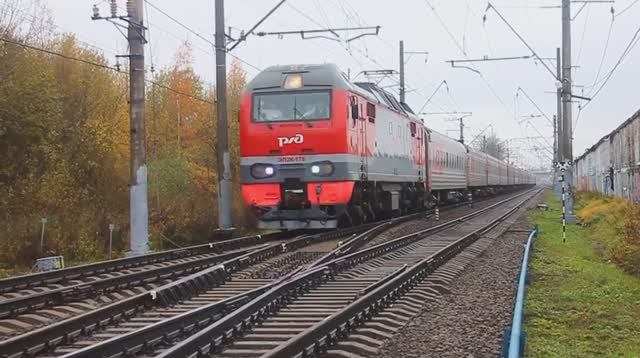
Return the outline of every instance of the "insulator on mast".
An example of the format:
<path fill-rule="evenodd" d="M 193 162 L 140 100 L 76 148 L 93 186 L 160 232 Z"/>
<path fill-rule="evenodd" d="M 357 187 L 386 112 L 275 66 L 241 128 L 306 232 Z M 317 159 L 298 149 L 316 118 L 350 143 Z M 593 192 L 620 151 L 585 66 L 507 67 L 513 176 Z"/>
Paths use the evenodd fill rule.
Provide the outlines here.
<path fill-rule="evenodd" d="M 134 16 L 136 11 L 135 8 L 134 1 L 132 0 L 127 0 L 127 10 L 128 16 L 132 17 Z"/>
<path fill-rule="evenodd" d="M 98 4 L 94 4 L 92 9 L 93 11 L 93 18 L 96 19 L 100 17 L 99 8 L 97 5 Z"/>
<path fill-rule="evenodd" d="M 111 16 L 115 18 L 116 16 L 117 18 L 117 5 L 116 0 L 111 0 L 110 5 Z"/>

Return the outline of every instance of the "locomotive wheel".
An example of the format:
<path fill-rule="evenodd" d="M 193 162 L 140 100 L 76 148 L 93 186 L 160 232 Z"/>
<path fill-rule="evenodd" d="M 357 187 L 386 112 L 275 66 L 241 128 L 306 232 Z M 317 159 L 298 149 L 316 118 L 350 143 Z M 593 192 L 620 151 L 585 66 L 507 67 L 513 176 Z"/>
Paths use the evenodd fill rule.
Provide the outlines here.
<path fill-rule="evenodd" d="M 342 228 L 346 227 L 350 227 L 354 225 L 354 221 L 349 211 L 349 208 L 342 213 L 338 219 L 338 227 L 342 227 Z"/>
<path fill-rule="evenodd" d="M 368 222 L 373 222 L 376 220 L 376 216 L 374 211 L 371 205 L 367 203 L 366 205 L 365 203 L 366 209 Z"/>
<path fill-rule="evenodd" d="M 363 210 L 362 210 L 361 206 L 355 205 L 356 206 L 351 206 L 348 210 L 349 213 L 352 219 L 352 225 L 355 226 L 363 224 L 366 220 L 366 218 Z"/>

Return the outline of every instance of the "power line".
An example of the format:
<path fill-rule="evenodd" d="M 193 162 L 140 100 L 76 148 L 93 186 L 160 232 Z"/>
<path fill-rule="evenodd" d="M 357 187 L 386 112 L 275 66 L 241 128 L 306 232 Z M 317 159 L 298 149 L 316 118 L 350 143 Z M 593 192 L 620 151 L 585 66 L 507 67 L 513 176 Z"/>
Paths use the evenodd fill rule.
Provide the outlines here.
<path fill-rule="evenodd" d="M 635 0 L 629 5 L 625 8 L 616 14 L 615 17 L 619 17 L 620 16 L 624 13 L 626 12 L 634 6 L 639 2 L 640 2 L 640 0 Z"/>
<path fill-rule="evenodd" d="M 86 46 L 103 52 L 107 52 L 116 55 L 118 54 L 117 50 L 112 48 L 105 48 L 94 42 L 89 41 L 80 37 L 74 33 L 74 36 L 77 42 L 82 44 Z M 38 19 L 35 15 L 27 13 L 27 10 L 6 4 L 2 9 L 8 9 L 12 11 L 16 11 L 22 13 L 24 17 L 28 17 L 27 21 L 31 22 L 31 24 L 35 24 Z M 54 23 L 47 23 L 55 28 L 60 30 L 64 33 L 71 32 Z M 57 35 L 63 35 L 58 33 Z"/>
<path fill-rule="evenodd" d="M 543 60 L 532 47 L 518 32 L 503 16 L 498 10 L 497 8 L 490 3 L 489 2 L 486 11 L 487 12 L 492 9 L 498 16 L 520 40 L 533 54 L 542 64 L 547 70 L 556 80 L 561 81 L 557 77 L 555 72 L 551 70 L 547 64 Z M 483 20 L 486 21 L 486 13 Z"/>
<path fill-rule="evenodd" d="M 148 0 L 144 0 L 146 4 L 151 7 L 158 12 L 165 16 L 178 25 L 184 29 L 189 32 L 213 46 L 213 42 L 206 38 L 196 31 L 187 26 L 158 7 L 152 3 Z"/>
<path fill-rule="evenodd" d="M 604 81 L 591 97 L 591 101 L 587 102 L 582 108 L 583 109 L 587 107 L 604 88 L 622 62 L 626 57 L 633 49 L 640 39 L 638 36 L 640 33 L 640 27 L 639 27 L 625 49 L 620 57 L 616 63 L 606 76 Z"/>
<path fill-rule="evenodd" d="M 586 14 L 582 33 L 581 35 L 580 46 L 576 60 L 576 65 L 580 65 L 580 60 L 582 55 L 586 31 L 587 29 L 587 24 L 588 24 L 591 12 L 591 8 L 590 6 L 587 10 L 587 14 Z"/>
<path fill-rule="evenodd" d="M 540 107 L 528 94 L 523 88 L 519 86 L 516 92 L 516 96 L 517 96 L 518 92 L 522 92 L 526 97 L 535 107 L 539 112 L 541 114 L 546 118 L 549 123 L 553 126 L 553 122 L 547 115 Z"/>
<path fill-rule="evenodd" d="M 587 102 L 583 107 L 579 109 L 578 116 L 576 120 L 576 126 L 580 117 L 580 113 L 591 104 L 596 97 L 600 94 L 611 78 L 622 62 L 633 49 L 640 41 L 638 34 L 640 34 L 640 26 L 629 42 L 629 43 L 616 63 L 606 76 L 602 84 L 595 92 L 591 97 L 591 101 Z"/>
<path fill-rule="evenodd" d="M 601 72 L 607 53 L 614 24 L 614 17 L 612 16 L 608 32 L 607 38 L 601 58 L 597 73 L 596 74 L 592 87 L 595 87 L 598 82 Z"/>
<path fill-rule="evenodd" d="M 237 47 L 240 43 L 244 42 L 249 35 L 253 34 L 254 31 L 269 17 L 287 0 L 281 0 L 265 15 L 248 31 L 240 36 L 240 38 L 227 50 L 227 54 L 228 53 Z"/>
<path fill-rule="evenodd" d="M 2 37 L 0 37 L 0 41 L 28 49 L 56 56 L 71 61 L 78 62 L 113 71 L 122 74 L 127 74 L 126 72 L 112 66 L 91 61 L 67 55 L 61 53 L 30 45 Z M 177 90 L 173 88 L 151 80 L 145 79 L 146 82 L 180 95 L 213 105 L 214 102 Z"/>
<path fill-rule="evenodd" d="M 186 30 L 212 46 L 212 48 L 216 48 L 214 42 L 208 39 L 196 31 L 161 9 L 152 3 L 148 0 L 145 0 L 145 2 L 154 9 L 174 22 Z M 250 67 L 259 72 L 262 70 L 258 67 L 250 63 L 238 56 L 233 54 L 228 51 L 226 51 L 228 55 L 242 63 Z"/>
<path fill-rule="evenodd" d="M 447 33 L 454 43 L 463 54 L 463 55 L 467 56 L 467 54 L 465 50 L 461 45 L 448 27 L 443 19 L 429 0 L 425 0 L 425 1 L 437 18 L 443 28 Z"/>

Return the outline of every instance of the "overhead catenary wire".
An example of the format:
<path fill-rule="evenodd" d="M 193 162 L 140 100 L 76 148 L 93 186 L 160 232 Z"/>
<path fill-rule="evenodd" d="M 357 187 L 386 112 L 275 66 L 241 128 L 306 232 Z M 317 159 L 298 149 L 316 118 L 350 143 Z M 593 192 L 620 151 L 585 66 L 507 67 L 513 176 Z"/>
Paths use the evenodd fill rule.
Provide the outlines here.
<path fill-rule="evenodd" d="M 546 118 L 549 123 L 553 126 L 553 122 L 549 117 L 541 108 L 523 88 L 519 86 L 516 92 L 516 96 L 518 92 L 519 92 L 523 93 L 526 97 L 534 106 L 538 111 L 538 112 Z"/>
<path fill-rule="evenodd" d="M 587 25 L 588 25 L 591 13 L 591 7 L 589 7 L 586 14 L 582 32 L 580 39 L 580 45 L 577 56 L 575 62 L 577 66 L 581 63 L 580 62 L 584 47 L 584 41 L 586 36 Z"/>
<path fill-rule="evenodd" d="M 123 71 L 115 67 L 108 65 L 79 58 L 54 51 L 31 45 L 23 43 L 0 36 L 0 41 L 17 46 L 27 49 L 36 51 L 59 57 L 64 59 L 110 70 L 120 74 L 127 75 L 126 71 Z M 212 101 L 180 91 L 152 80 L 145 79 L 146 82 L 180 95 L 209 104 L 215 104 Z"/>
<path fill-rule="evenodd" d="M 214 41 L 210 40 L 198 32 L 177 19 L 155 5 L 148 0 L 144 1 L 155 10 L 162 14 L 178 25 L 194 35 L 200 39 L 204 41 L 214 48 L 215 48 Z M 252 64 L 238 56 L 227 51 L 226 51 L 228 56 L 229 56 L 248 66 L 257 71 L 260 72 L 262 69 Z"/>
<path fill-rule="evenodd" d="M 640 40 L 639 33 L 640 35 L 640 26 L 636 31 L 623 52 L 615 64 L 605 77 L 604 80 L 600 86 L 593 94 L 591 97 L 591 101 L 587 102 L 583 108 L 583 109 L 587 107 L 599 95 L 611 78 L 615 72 L 617 70 L 624 60 L 633 49 Z"/>
<path fill-rule="evenodd" d="M 631 40 L 616 63 L 613 67 L 604 78 L 600 86 L 591 97 L 591 100 L 583 106 L 579 107 L 578 113 L 576 119 L 574 123 L 574 128 L 576 128 L 582 113 L 591 103 L 593 103 L 595 98 L 599 95 L 615 72 L 620 65 L 624 59 L 631 51 L 640 40 L 638 36 L 640 32 L 640 28 L 638 28 Z"/>
<path fill-rule="evenodd" d="M 113 48 L 109 48 L 97 43 L 82 37 L 78 36 L 78 34 L 74 34 L 75 40 L 79 43 L 87 47 L 89 47 L 99 51 L 116 55 L 118 54 L 118 50 Z M 33 14 L 29 14 L 27 10 L 13 6 L 9 4 L 5 4 L 1 9 L 8 9 L 12 11 L 20 12 L 24 16 L 26 20 L 33 24 L 39 19 Z M 57 33 L 56 35 L 60 35 L 64 33 L 69 33 L 70 31 L 64 28 L 59 25 L 54 23 L 48 22 L 47 24 L 51 26 L 56 29 L 61 30 L 61 33 Z"/>
<path fill-rule="evenodd" d="M 601 72 L 607 53 L 609 46 L 610 41 L 614 25 L 614 21 L 615 17 L 613 16 L 612 15 L 607 37 L 601 58 L 595 78 L 591 87 L 595 87 L 600 77 Z"/>
<path fill-rule="evenodd" d="M 637 4 L 640 0 L 635 0 L 622 10 L 618 12 L 615 16 L 616 18 L 620 16 L 625 13 Z"/>

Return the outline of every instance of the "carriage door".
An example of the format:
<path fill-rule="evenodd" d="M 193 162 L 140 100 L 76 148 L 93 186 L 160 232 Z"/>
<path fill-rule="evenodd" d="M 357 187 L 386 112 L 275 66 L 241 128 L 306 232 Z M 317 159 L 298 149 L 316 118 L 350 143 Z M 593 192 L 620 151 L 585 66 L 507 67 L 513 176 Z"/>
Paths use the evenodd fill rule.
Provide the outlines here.
<path fill-rule="evenodd" d="M 366 148 L 367 144 L 367 119 L 363 108 L 364 104 L 359 103 L 357 96 L 351 96 L 350 98 L 351 116 L 350 120 L 355 136 L 354 151 L 359 159 L 359 177 L 363 180 L 367 178 L 368 167 L 367 152 Z"/>
<path fill-rule="evenodd" d="M 368 173 L 368 167 L 367 144 L 367 117 L 365 112 L 364 103 L 358 103 L 359 113 L 359 118 L 358 122 L 359 130 L 359 151 L 361 172 L 361 176 L 362 180 L 367 179 Z"/>
<path fill-rule="evenodd" d="M 423 129 L 423 140 L 424 160 L 421 168 L 424 172 L 425 182 L 425 190 L 429 193 L 431 186 L 431 179 L 430 175 L 431 165 L 430 160 L 433 160 L 429 154 L 429 145 L 430 137 L 429 133 L 427 129 Z"/>

